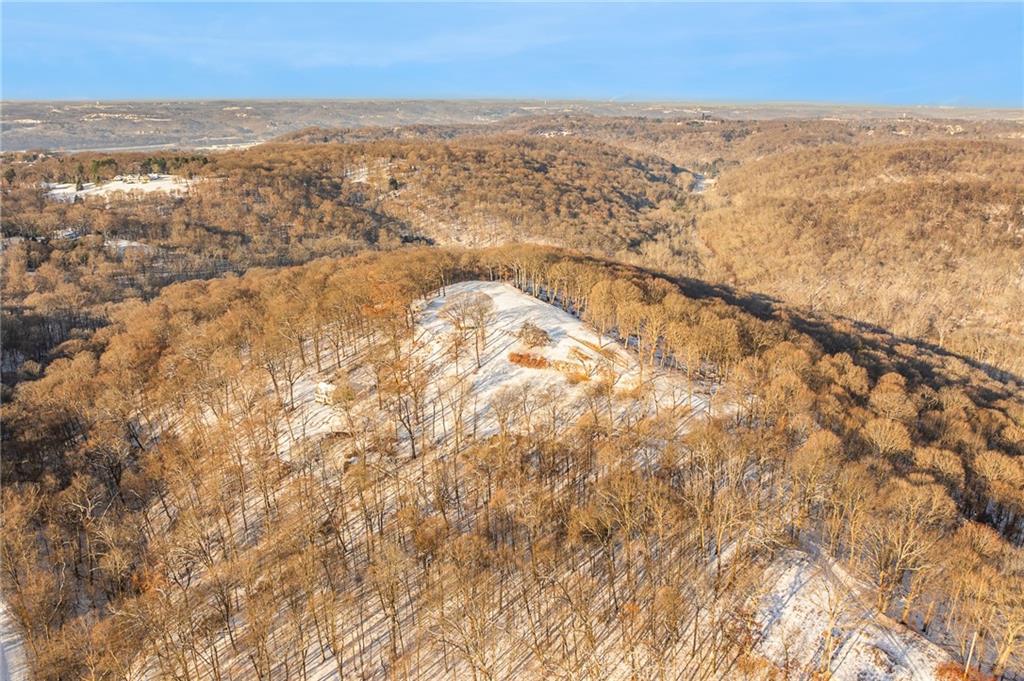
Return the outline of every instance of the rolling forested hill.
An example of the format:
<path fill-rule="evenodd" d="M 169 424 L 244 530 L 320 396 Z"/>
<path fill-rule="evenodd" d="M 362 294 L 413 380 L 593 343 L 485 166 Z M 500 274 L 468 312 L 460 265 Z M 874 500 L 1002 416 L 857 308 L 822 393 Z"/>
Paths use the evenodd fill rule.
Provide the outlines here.
<path fill-rule="evenodd" d="M 699 229 L 712 278 L 734 282 L 793 303 L 869 321 L 901 335 L 925 339 L 1021 376 L 1024 366 L 1024 252 L 1024 149 L 1007 143 L 935 141 L 850 149 L 830 148 L 772 156 L 723 173 Z"/>
<path fill-rule="evenodd" d="M 51 364 L 41 380 L 22 383 L 5 409 L 5 486 L 4 564 L 12 613 L 25 633 L 35 671 L 42 679 L 71 675 L 305 678 L 319 670 L 341 675 L 426 677 L 433 666 L 494 679 L 513 669 L 538 678 L 637 674 L 640 669 L 707 674 L 739 669 L 755 677 L 779 664 L 786 636 L 759 620 L 766 576 L 818 561 L 830 566 L 823 586 L 867 602 L 880 647 L 898 670 L 914 664 L 953 665 L 959 648 L 982 635 L 982 663 L 998 672 L 1017 667 L 1017 642 L 1004 637 L 1019 617 L 1020 486 L 1024 405 L 1015 391 L 942 355 L 919 352 L 887 335 L 866 333 L 688 281 L 677 282 L 602 260 L 553 249 L 507 247 L 478 252 L 425 247 L 170 286 L 151 302 L 127 307 L 74 353 Z M 865 671 L 876 652 L 850 648 L 865 637 L 858 625 L 800 664 Z M 896 649 L 884 643 L 890 629 L 910 637 Z M 318 381 L 334 391 L 320 402 Z"/>
<path fill-rule="evenodd" d="M 257 147 L 217 152 L 21 153 L 3 157 L 3 588 L 37 678 L 507 678 L 784 678 L 792 674 L 921 679 L 1022 673 L 1024 498 L 1024 209 L 1022 128 L 1012 121 L 906 119 L 794 120 L 652 119 L 551 115 L 460 125 L 306 130 Z"/>
<path fill-rule="evenodd" d="M 671 121 L 554 116 L 517 119 L 486 125 L 305 131 L 277 144 L 216 154 L 32 156 L 10 157 L 11 178 L 5 189 L 5 235 L 49 238 L 50 244 L 21 244 L 7 250 L 15 273 L 38 266 L 57 250 L 79 252 L 55 267 L 63 271 L 88 258 L 131 282 L 133 291 L 155 290 L 165 281 L 258 265 L 277 265 L 411 242 L 475 245 L 528 241 L 572 247 L 667 271 L 724 283 L 871 324 L 935 344 L 1018 377 L 1022 372 L 1020 327 L 1022 228 L 1020 182 L 1024 153 L 1019 124 L 998 121 L 872 120 Z M 46 200 L 38 183 L 103 180 L 119 173 L 166 169 L 196 178 L 186 195 L 116 203 L 94 200 L 68 205 Z M 53 239 L 61 233 L 143 242 L 152 248 L 128 250 L 133 272 L 122 272 L 125 257 L 110 263 L 89 239 Z M 17 301 L 27 285 L 20 280 L 12 293 Z M 102 301 L 118 295 L 110 292 L 90 297 Z"/>

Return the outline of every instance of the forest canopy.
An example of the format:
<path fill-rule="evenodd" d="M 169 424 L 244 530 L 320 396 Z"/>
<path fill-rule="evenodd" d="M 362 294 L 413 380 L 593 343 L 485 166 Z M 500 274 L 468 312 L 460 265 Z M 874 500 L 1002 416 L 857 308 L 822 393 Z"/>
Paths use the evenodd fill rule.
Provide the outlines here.
<path fill-rule="evenodd" d="M 3 591 L 36 678 L 428 678 L 431 668 L 462 678 L 503 679 L 513 667 L 538 679 L 709 677 L 735 671 L 751 678 L 782 678 L 797 671 L 827 679 L 843 644 L 843 609 L 932 647 L 949 679 L 1024 674 L 1024 315 L 1024 151 L 1014 122 L 898 119 L 737 121 L 554 116 L 510 118 L 497 124 L 306 130 L 257 147 L 236 150 L 2 155 L 2 528 L 0 551 Z M 804 563 L 827 581 L 829 610 L 811 662 L 768 654 L 758 608 L 779 570 Z"/>
<path fill-rule="evenodd" d="M 1015 660 L 1020 641 L 1002 635 L 1021 618 L 1019 556 L 1024 533 L 1020 479 L 1024 440 L 1024 402 L 988 377 L 937 354 L 909 353 L 894 337 L 856 333 L 838 321 L 824 328 L 781 306 L 769 311 L 712 289 L 572 252 L 525 246 L 483 250 L 411 249 L 175 284 L 149 302 L 121 308 L 107 325 L 33 381 L 22 382 L 5 408 L 3 567 L 12 611 L 26 635 L 39 678 L 94 674 L 116 677 L 142 665 L 168 675 L 207 675 L 241 651 L 250 674 L 265 678 L 306 674 L 305 646 L 314 645 L 346 675 L 383 656 L 389 668 L 452 648 L 452 661 L 485 676 L 496 674 L 499 649 L 546 669 L 543 651 L 558 641 L 539 627 L 535 646 L 516 647 L 515 638 L 469 636 L 465 627 L 495 624 L 507 608 L 553 607 L 559 600 L 537 570 L 565 569 L 575 576 L 566 603 L 572 609 L 604 592 L 615 617 L 573 610 L 580 626 L 619 628 L 632 607 L 661 607 L 665 587 L 686 588 L 689 602 L 732 634 L 702 643 L 700 663 L 678 637 L 688 609 L 667 611 L 665 620 L 621 653 L 652 664 L 708 664 L 751 652 L 730 613 L 748 599 L 759 572 L 784 546 L 814 538 L 872 585 L 876 608 L 921 631 L 942 631 L 965 646 L 982 636 L 984 662 L 997 673 Z M 477 439 L 470 431 L 440 447 L 423 437 L 432 417 L 426 398 L 439 384 L 416 371 L 416 302 L 459 281 L 498 279 L 572 310 L 595 328 L 627 341 L 650 374 L 669 371 L 710 386 L 733 407 L 676 439 L 658 435 L 676 416 L 625 418 L 600 406 L 579 419 L 527 419 L 530 408 L 502 402 L 512 420 L 497 433 Z M 362 437 L 284 453 L 274 444 L 296 403 L 295 385 L 305 373 L 352 366 L 367 362 L 364 405 L 376 425 Z M 353 638 L 333 638 L 331 622 L 381 605 L 383 640 L 369 629 Z M 406 619 L 407 599 L 430 618 L 433 626 Z M 586 665 L 586 645 L 580 641 L 563 664 Z M 639 391 L 613 398 L 637 406 L 651 399 Z M 449 605 L 481 621 L 450 619 Z M 500 593 L 524 590 L 515 607 Z M 415 644 L 420 625 L 433 643 Z M 722 548 L 737 551 L 723 570 Z M 634 458 L 640 442 L 653 458 Z"/>

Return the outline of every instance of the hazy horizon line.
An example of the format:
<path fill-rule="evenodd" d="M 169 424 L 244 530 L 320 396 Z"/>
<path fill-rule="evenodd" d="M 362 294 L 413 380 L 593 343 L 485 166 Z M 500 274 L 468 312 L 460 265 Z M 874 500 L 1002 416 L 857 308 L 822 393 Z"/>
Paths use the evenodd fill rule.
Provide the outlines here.
<path fill-rule="evenodd" d="M 637 105 L 684 105 L 727 106 L 751 105 L 766 106 L 869 107 L 882 109 L 923 108 L 950 110 L 977 110 L 1024 111 L 1024 102 L 1019 106 L 977 104 L 905 103 L 883 103 L 867 101 L 834 100 L 734 99 L 668 99 L 559 97 L 555 98 L 527 96 L 517 97 L 483 96 L 457 97 L 420 97 L 410 96 L 376 97 L 341 96 L 337 97 L 301 96 L 193 97 L 85 98 L 5 98 L 0 95 L 0 104 L 39 104 L 54 103 L 77 104 L 162 103 L 259 102 L 324 102 L 379 103 L 398 102 L 423 103 L 487 103 L 491 102 L 510 103 L 571 103 Z"/>

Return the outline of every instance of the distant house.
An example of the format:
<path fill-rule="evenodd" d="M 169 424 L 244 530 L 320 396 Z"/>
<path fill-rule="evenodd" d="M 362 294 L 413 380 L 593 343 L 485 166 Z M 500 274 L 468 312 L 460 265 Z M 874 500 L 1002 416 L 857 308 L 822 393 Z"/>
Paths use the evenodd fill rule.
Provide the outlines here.
<path fill-rule="evenodd" d="M 79 239 L 81 237 L 81 233 L 76 228 L 65 228 L 63 229 L 56 230 L 51 233 L 51 238 L 58 240 L 66 240 L 70 241 Z"/>
<path fill-rule="evenodd" d="M 118 175 L 113 178 L 113 181 L 125 184 L 143 184 L 148 183 L 153 179 L 159 179 L 149 174 L 126 174 L 122 175 Z"/>
<path fill-rule="evenodd" d="M 317 403 L 331 406 L 335 404 L 334 395 L 336 388 L 334 384 L 327 382 L 318 382 L 315 389 L 314 398 Z"/>

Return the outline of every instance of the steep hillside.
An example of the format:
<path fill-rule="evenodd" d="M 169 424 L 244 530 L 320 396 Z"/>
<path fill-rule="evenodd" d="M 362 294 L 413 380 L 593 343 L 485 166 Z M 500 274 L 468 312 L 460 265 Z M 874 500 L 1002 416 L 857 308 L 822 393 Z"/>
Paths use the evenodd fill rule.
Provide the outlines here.
<path fill-rule="evenodd" d="M 629 155 L 603 144 L 508 136 L 467 140 L 446 144 L 424 144 L 392 153 L 388 171 L 396 181 L 396 191 L 382 199 L 381 209 L 404 219 L 414 230 L 442 243 L 485 245 L 525 240 L 582 248 L 607 255 L 634 249 L 664 233 L 677 230 L 683 216 L 658 209 L 663 205 L 672 207 L 684 198 L 690 175 L 656 157 Z"/>
<path fill-rule="evenodd" d="M 634 154 L 594 141 L 494 134 L 446 141 L 404 139 L 306 145 L 269 145 L 237 153 L 220 155 L 202 169 L 204 175 L 221 178 L 253 173 L 273 182 L 292 176 L 336 184 L 338 192 L 349 192 L 354 203 L 398 220 L 406 237 L 427 238 L 440 243 L 490 244 L 521 240 L 538 240 L 610 254 L 634 248 L 681 223 L 684 219 L 658 210 L 662 205 L 673 206 L 684 199 L 692 176 L 658 157 Z"/>
<path fill-rule="evenodd" d="M 816 317 L 696 281 L 678 281 L 608 261 L 554 249 L 509 246 L 491 250 L 407 249 L 170 286 L 149 303 L 126 306 L 102 329 L 49 365 L 41 379 L 21 382 L 4 410 L 5 440 L 2 553 L 5 594 L 38 678 L 97 677 L 282 678 L 684 678 L 771 678 L 832 672 L 839 678 L 927 678 L 965 663 L 996 674 L 1020 672 L 1020 622 L 1024 409 L 1019 393 L 954 359 L 824 316 Z M 823 646 L 810 652 L 798 643 L 819 633 Z"/>
<path fill-rule="evenodd" d="M 794 303 L 872 323 L 909 337 L 924 339 L 1018 377 L 1024 372 L 1024 330 L 1015 311 L 1022 308 L 1022 211 L 1019 187 L 1024 168 L 1021 124 L 1009 121 L 940 121 L 910 117 L 801 120 L 725 120 L 699 117 L 677 120 L 558 115 L 513 119 L 490 125 L 305 131 L 289 138 L 303 143 L 348 142 L 371 139 L 483 140 L 497 128 L 526 139 L 557 140 L 567 149 L 584 149 L 593 142 L 672 161 L 680 186 L 702 194 L 709 212 L 699 214 L 694 197 L 675 192 L 649 225 L 623 244 L 617 222 L 587 225 L 588 235 L 553 232 L 541 241 L 585 247 L 657 268 L 742 286 Z M 415 216 L 430 226 L 439 241 L 475 244 L 495 240 L 537 239 L 528 216 L 521 221 L 509 211 L 456 212 L 438 220 L 430 211 L 443 186 L 406 196 Z M 472 168 L 478 194 L 502 194 L 506 177 L 486 166 Z M 698 174 L 717 182 L 715 191 L 699 192 Z"/>
<path fill-rule="evenodd" d="M 709 211 L 698 220 L 707 276 L 772 295 L 786 301 L 870 322 L 901 335 L 922 338 L 1020 376 L 1024 375 L 1024 260 L 1024 197 L 1019 180 L 1024 176 L 1024 146 L 992 142 L 921 142 L 853 149 L 830 148 L 772 156 L 723 173 L 714 191 L 706 195 Z"/>
<path fill-rule="evenodd" d="M 153 294 L 167 283 L 261 266 L 278 266 L 413 243 L 477 245 L 530 242 L 572 247 L 665 271 L 743 287 L 787 302 L 842 315 L 936 345 L 1019 379 L 1024 343 L 1017 310 L 1021 304 L 1021 204 L 1018 179 L 1024 171 L 1019 122 L 874 118 L 742 121 L 697 117 L 681 120 L 558 115 L 509 119 L 492 125 L 461 125 L 307 131 L 280 143 L 215 154 L 10 155 L 11 176 L 4 185 L 5 280 L 8 363 L 47 362 L 50 348 L 105 321 L 108 303 Z M 172 197 L 153 194 L 115 201 L 83 191 L 78 204 L 56 202 L 40 183 L 108 187 L 115 176 L 142 172 L 174 174 L 190 184 Z"/>

